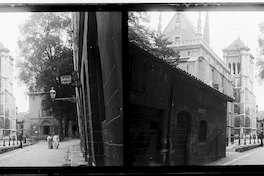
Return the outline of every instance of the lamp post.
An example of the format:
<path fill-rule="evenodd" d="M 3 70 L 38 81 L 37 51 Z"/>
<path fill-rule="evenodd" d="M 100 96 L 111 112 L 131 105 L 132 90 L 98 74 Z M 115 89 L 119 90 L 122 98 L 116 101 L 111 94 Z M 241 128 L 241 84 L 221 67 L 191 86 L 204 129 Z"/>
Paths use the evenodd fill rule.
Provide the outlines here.
<path fill-rule="evenodd" d="M 244 145 L 246 145 L 246 129 L 244 129 Z"/>
<path fill-rule="evenodd" d="M 56 92 L 53 87 L 52 87 L 50 91 L 50 96 L 53 102 L 54 101 L 68 101 L 74 103 L 78 102 L 77 101 L 77 98 L 76 97 L 72 97 L 60 98 L 55 98 L 56 96 Z"/>
<path fill-rule="evenodd" d="M 3 130 L 3 146 L 5 146 L 5 130 Z"/>
<path fill-rule="evenodd" d="M 73 96 L 74 97 L 59 98 L 55 98 L 56 96 L 56 92 L 53 87 L 52 87 L 50 91 L 49 91 L 51 99 L 53 100 L 51 101 L 68 101 L 73 103 L 77 103 L 77 98 Z M 61 129 L 62 127 L 63 123 L 62 125 L 62 119 L 60 119 Z M 63 138 L 63 136 L 59 136 L 61 137 L 62 140 Z"/>
<path fill-rule="evenodd" d="M 50 96 L 52 100 L 54 100 L 56 96 L 56 92 L 53 87 L 52 87 L 50 91 Z"/>

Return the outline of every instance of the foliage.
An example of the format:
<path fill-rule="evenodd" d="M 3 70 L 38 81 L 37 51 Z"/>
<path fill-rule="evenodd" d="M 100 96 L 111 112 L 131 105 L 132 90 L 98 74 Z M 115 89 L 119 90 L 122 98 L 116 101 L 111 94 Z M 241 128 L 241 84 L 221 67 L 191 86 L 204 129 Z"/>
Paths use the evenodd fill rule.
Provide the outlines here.
<path fill-rule="evenodd" d="M 178 52 L 167 46 L 171 44 L 171 43 L 168 39 L 163 36 L 165 35 L 157 35 L 157 32 L 153 29 L 146 27 L 147 25 L 150 21 L 150 19 L 146 12 L 129 12 L 128 17 L 128 29 L 129 40 L 148 52 L 161 59 L 173 65 L 177 65 L 177 64 L 179 57 Z"/>
<path fill-rule="evenodd" d="M 76 116 L 76 108 L 75 104 L 66 102 L 52 102 L 49 93 L 49 91 L 53 86 L 57 93 L 57 97 L 70 97 L 75 95 L 75 91 L 74 88 L 66 85 L 61 85 L 59 79 L 60 75 L 68 75 L 73 73 L 73 53 L 71 45 L 72 44 L 71 39 L 71 20 L 68 13 L 55 13 L 50 12 L 46 13 L 33 13 L 30 17 L 24 24 L 20 26 L 20 32 L 22 37 L 18 42 L 22 59 L 16 64 L 19 69 L 19 79 L 26 84 L 31 92 L 46 92 L 42 102 L 43 108 L 49 111 L 61 122 L 63 117 L 65 121 L 70 120 L 74 121 Z"/>
<path fill-rule="evenodd" d="M 259 46 L 258 50 L 259 50 L 258 54 L 259 54 L 257 61 L 257 65 L 259 69 L 259 71 L 258 75 L 261 80 L 263 80 L 264 78 L 264 57 L 263 59 L 264 53 L 264 22 L 263 22 L 259 24 L 260 32 L 261 32 L 259 36 L 258 37 L 258 42 Z"/>

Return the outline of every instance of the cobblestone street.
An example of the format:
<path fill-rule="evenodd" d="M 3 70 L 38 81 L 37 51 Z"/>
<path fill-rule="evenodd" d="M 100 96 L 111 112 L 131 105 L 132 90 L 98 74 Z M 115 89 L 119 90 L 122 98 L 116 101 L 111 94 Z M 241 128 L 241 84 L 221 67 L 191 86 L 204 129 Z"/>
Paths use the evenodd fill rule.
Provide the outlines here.
<path fill-rule="evenodd" d="M 4 153 L 0 155 L 0 167 L 40 167 L 44 166 L 42 167 L 48 166 L 46 167 L 59 166 L 71 166 L 71 165 L 75 166 L 79 164 L 85 164 L 84 160 L 80 157 L 80 152 L 77 151 L 80 141 L 79 139 L 74 139 L 72 140 L 60 142 L 59 148 L 57 149 L 48 149 L 48 145 L 46 141 L 42 141 L 36 144 L 29 146 L 21 148 L 8 152 Z M 77 155 L 78 157 L 75 156 Z"/>
<path fill-rule="evenodd" d="M 258 147 L 256 148 L 248 151 L 242 152 L 235 152 L 234 149 L 227 149 L 226 156 L 226 157 L 208 164 L 206 165 L 210 166 L 221 166 L 227 165 L 225 166 L 232 165 L 264 165 L 264 147 Z"/>

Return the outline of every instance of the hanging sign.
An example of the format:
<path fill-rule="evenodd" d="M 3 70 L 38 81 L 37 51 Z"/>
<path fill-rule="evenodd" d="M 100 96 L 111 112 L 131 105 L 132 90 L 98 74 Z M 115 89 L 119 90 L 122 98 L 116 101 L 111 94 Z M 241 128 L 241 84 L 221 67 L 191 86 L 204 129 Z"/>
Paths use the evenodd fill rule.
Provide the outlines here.
<path fill-rule="evenodd" d="M 64 76 L 60 76 L 61 84 L 71 84 L 71 75 L 62 75 Z"/>

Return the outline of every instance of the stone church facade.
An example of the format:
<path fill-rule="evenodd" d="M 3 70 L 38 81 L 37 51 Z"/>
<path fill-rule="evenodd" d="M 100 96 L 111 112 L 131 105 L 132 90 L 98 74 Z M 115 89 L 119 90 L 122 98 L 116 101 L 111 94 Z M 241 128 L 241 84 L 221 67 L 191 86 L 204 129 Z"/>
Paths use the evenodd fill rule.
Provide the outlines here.
<path fill-rule="evenodd" d="M 196 29 L 188 18 L 186 14 L 182 12 L 176 12 L 169 23 L 165 29 L 162 33 L 172 44 L 169 46 L 176 50 L 180 52 L 180 59 L 178 67 L 185 71 L 194 76 L 208 85 L 227 95 L 227 96 L 234 97 L 234 79 L 227 64 L 213 51 L 210 46 L 209 23 L 209 16 L 207 12 L 206 16 L 202 34 L 201 12 L 199 15 Z M 230 144 L 234 134 L 234 106 L 233 102 L 227 102 L 226 117 L 226 127 L 227 143 Z"/>
<path fill-rule="evenodd" d="M 256 98 L 253 91 L 254 86 L 253 79 L 254 61 L 254 57 L 250 54 L 250 50 L 244 43 L 239 37 L 234 41 L 227 47 L 223 51 L 224 56 L 224 60 L 227 64 L 234 78 L 234 95 L 235 99 L 234 106 L 234 135 L 243 137 L 242 136 L 251 134 L 252 135 L 257 134 L 256 107 Z"/>

